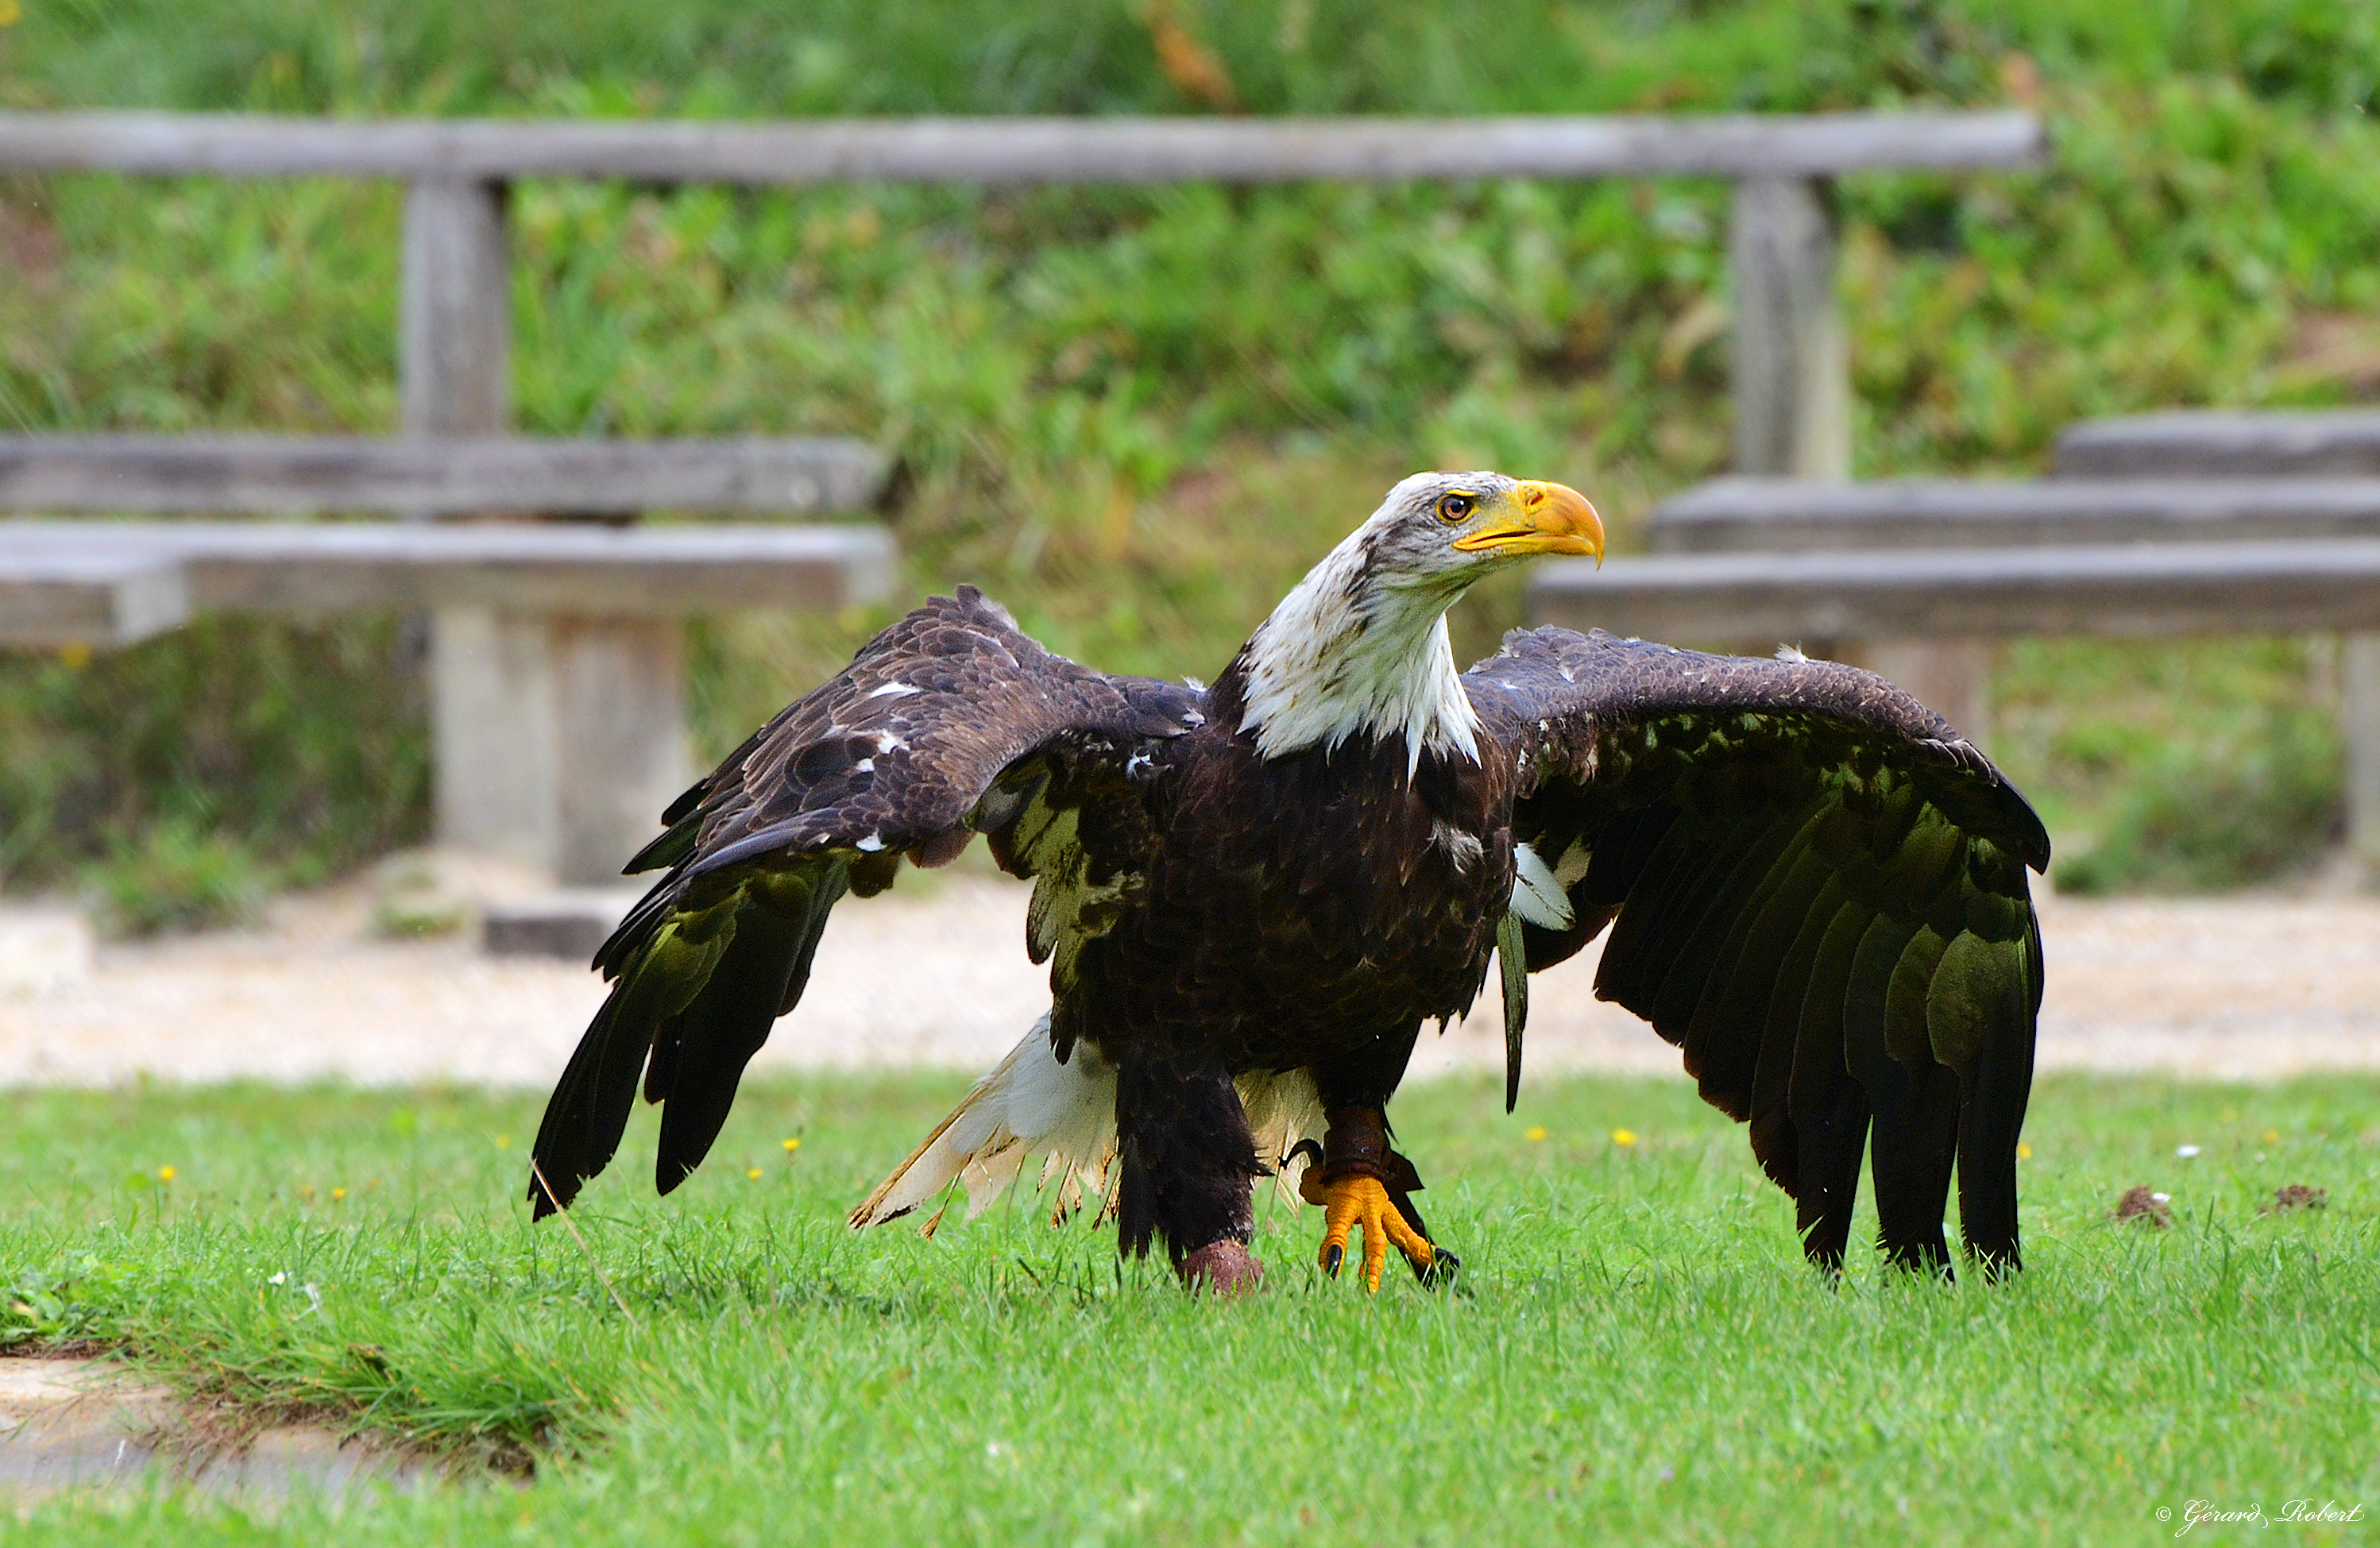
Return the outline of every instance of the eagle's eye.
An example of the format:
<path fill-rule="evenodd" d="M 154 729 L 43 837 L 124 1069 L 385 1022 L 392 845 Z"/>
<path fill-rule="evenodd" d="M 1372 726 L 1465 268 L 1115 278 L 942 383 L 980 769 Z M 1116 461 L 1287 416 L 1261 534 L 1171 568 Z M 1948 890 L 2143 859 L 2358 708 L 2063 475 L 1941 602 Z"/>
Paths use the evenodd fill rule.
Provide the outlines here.
<path fill-rule="evenodd" d="M 1440 497 L 1436 505 L 1436 513 L 1440 520 L 1451 525 L 1463 521 L 1474 512 L 1476 498 L 1467 493 L 1450 493 Z"/>

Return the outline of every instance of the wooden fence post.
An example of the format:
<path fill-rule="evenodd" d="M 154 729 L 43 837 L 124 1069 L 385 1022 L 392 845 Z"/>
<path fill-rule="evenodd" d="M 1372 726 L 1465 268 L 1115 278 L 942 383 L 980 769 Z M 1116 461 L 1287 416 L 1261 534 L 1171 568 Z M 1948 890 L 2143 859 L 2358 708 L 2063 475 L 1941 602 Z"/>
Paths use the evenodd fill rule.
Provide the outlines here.
<path fill-rule="evenodd" d="M 460 435 L 507 434 L 512 425 L 510 267 L 506 185 L 467 180 L 424 179 L 408 184 L 405 220 L 400 328 L 400 386 L 404 429 L 410 433 Z"/>
<path fill-rule="evenodd" d="M 1838 242 L 1829 188 L 1811 178 L 1750 178 L 1738 183 L 1733 202 L 1730 253 L 1735 296 L 1734 400 L 1738 473 L 1840 482 L 1851 478 L 1851 390 L 1847 336 L 1835 290 Z M 1807 641 L 1808 648 L 1861 661 L 1912 693 L 1973 738 L 1985 735 L 1990 646 L 1976 639 Z"/>
<path fill-rule="evenodd" d="M 434 616 L 431 658 L 437 826 L 441 841 L 520 859 L 567 883 L 616 879 L 620 865 L 656 830 L 659 810 L 692 779 L 679 665 L 679 627 L 674 619 L 556 618 L 495 609 L 447 607 Z M 504 184 L 424 178 L 409 185 L 407 207 L 401 365 L 405 428 L 413 432 L 490 435 L 510 430 L 510 265 Z"/>
<path fill-rule="evenodd" d="M 1847 479 L 1851 466 L 1850 393 L 1846 338 L 1835 293 L 1837 239 L 1828 190 L 1818 180 L 1749 177 L 1735 187 L 1730 239 L 1735 319 L 1732 386 L 1737 421 L 1737 472 L 1824 480 Z"/>

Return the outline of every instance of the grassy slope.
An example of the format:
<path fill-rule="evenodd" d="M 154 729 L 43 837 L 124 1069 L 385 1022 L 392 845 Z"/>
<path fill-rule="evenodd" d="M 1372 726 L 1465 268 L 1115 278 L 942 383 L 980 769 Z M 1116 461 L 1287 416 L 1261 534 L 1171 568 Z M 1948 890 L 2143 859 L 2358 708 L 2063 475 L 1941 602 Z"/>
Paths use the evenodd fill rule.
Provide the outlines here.
<path fill-rule="evenodd" d="M 899 447 L 918 476 L 901 529 L 917 586 L 980 580 L 1063 650 L 1118 668 L 1209 674 L 1293 576 L 1411 465 L 1490 462 L 1586 486 L 1627 530 L 1657 496 L 1724 466 L 1724 188 L 1690 183 L 1448 187 L 750 193 L 529 185 L 518 201 L 518 396 L 523 425 L 548 433 L 845 430 Z M 1842 187 L 1864 471 L 2023 470 L 2071 417 L 2171 403 L 2327 403 L 2380 389 L 2377 141 L 2365 120 L 2380 51 L 2373 5 L 1999 0 L 1569 6 L 1219 0 L 1181 10 L 1256 112 L 1802 108 L 2031 100 L 2055 125 L 2055 164 L 2034 175 L 1855 178 Z M 1196 110 L 1159 69 L 1142 13 L 1118 0 L 1015 9 L 978 0 L 886 6 L 481 3 L 31 0 L 0 37 L 0 103 L 382 113 L 748 114 Z M 394 190 L 336 182 L 250 186 L 56 177 L 0 184 L 0 425 L 387 429 L 393 420 Z M 226 623 L 100 661 L 0 664 L 0 862 L 38 881 L 110 851 L 133 896 L 254 857 L 318 873 L 418 832 L 427 788 L 411 642 L 382 621 L 318 631 Z M 2067 833 L 2109 838 L 2102 878 L 2232 879 L 2303 857 L 2336 820 L 2338 781 L 2323 657 L 2300 646 L 2234 642 L 2196 650 L 2178 675 L 2155 647 L 2028 647 L 2002 672 L 2003 744 Z M 704 737 L 720 749 L 850 648 L 878 617 L 722 621 L 696 631 Z M 2155 803 L 2191 781 L 2240 797 L 2268 851 Z M 1464 611 L 1464 645 L 1482 650 L 1518 611 L 1513 582 Z"/>
<path fill-rule="evenodd" d="M 304 1501 L 262 1522 L 176 1500 L 45 1507 L 15 1542 L 487 1541 L 508 1527 L 533 1542 L 1792 1542 L 1908 1530 L 1928 1542 L 2148 1541 L 2155 1506 L 2322 1496 L 2379 1504 L 2380 1085 L 2362 1078 L 2243 1090 L 2122 1080 L 2045 1082 L 2029 1132 L 2027 1272 L 2002 1288 L 1899 1280 L 1863 1263 L 1834 1290 L 1800 1267 L 1785 1203 L 1755 1173 L 1739 1133 L 1673 1081 L 1539 1082 L 1510 1120 L 1485 1082 L 1427 1086 L 1401 1101 L 1402 1129 L 1436 1184 L 1424 1202 L 1467 1262 L 1464 1293 L 1433 1298 L 1400 1277 L 1373 1304 L 1307 1272 L 1315 1212 L 1268 1217 L 1271 1290 L 1253 1305 L 1192 1306 L 1145 1264 L 1117 1272 L 1110 1237 L 1003 1209 L 928 1243 L 901 1228 L 853 1238 L 839 1216 L 953 1094 L 947 1081 L 838 1079 L 771 1083 L 746 1094 L 711 1163 L 671 1202 L 645 1196 L 650 1123 L 576 1217 L 637 1321 L 628 1326 L 568 1238 L 510 1206 L 532 1107 L 517 1096 L 236 1090 L 0 1094 L 0 1262 L 22 1274 L 50 1330 L 130 1340 L 164 1373 L 249 1402 L 319 1402 L 380 1428 L 447 1440 L 524 1439 L 543 1459 L 533 1488 L 451 1490 L 329 1521 Z M 2163 1234 L 2107 1221 L 2114 1195 L 2137 1181 L 2173 1192 L 2177 1224 Z M 2323 1212 L 2265 1217 L 2255 1206 L 2285 1181 L 2326 1187 Z"/>

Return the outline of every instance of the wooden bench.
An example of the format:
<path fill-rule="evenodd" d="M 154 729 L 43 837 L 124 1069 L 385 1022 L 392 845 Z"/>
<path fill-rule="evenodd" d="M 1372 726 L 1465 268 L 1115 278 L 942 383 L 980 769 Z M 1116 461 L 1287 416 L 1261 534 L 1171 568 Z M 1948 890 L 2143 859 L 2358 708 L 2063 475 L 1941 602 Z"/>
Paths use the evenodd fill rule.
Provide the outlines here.
<path fill-rule="evenodd" d="M 1817 653 L 1864 660 L 1966 728 L 1985 723 L 1989 641 L 2017 635 L 2141 635 L 2335 630 L 2348 635 L 2343 689 L 2351 829 L 2359 854 L 2380 860 L 2380 478 L 2192 478 L 2188 460 L 2102 450 L 2115 441 L 2101 438 L 2089 454 L 2126 469 L 2155 466 L 2162 477 L 1993 482 L 1918 480 L 1835 485 L 1754 479 L 1718 479 L 1659 506 L 1646 530 L 1658 557 L 1617 560 L 1600 574 L 1571 563 L 1542 570 L 1531 593 L 1535 617 L 1656 637 L 1740 644 L 1755 637 L 1798 643 Z M 2248 459 L 2247 438 L 2208 438 L 2209 455 Z"/>
<path fill-rule="evenodd" d="M 2298 490 L 2335 487 L 2334 480 L 2380 477 L 2380 413 L 2366 408 L 2298 411 L 2180 411 L 2083 422 L 2063 431 L 2053 448 L 2053 467 L 2061 479 L 2122 478 L 2149 469 L 2161 478 L 2241 481 L 2272 499 Z M 2349 633 L 2341 660 L 2342 706 L 2347 750 L 2350 847 L 2374 874 L 2380 874 L 2380 630 Z"/>
<path fill-rule="evenodd" d="M 2053 635 L 2126 636 L 2380 629 L 2380 538 L 2313 542 L 2154 544 L 2129 543 L 1988 550 L 1947 549 L 1754 552 L 1619 558 L 1598 570 L 1587 560 L 1543 564 L 1531 591 L 1531 613 L 1538 621 L 1669 640 L 1763 637 L 1788 643 L 1829 640 L 1887 641 Z"/>
<path fill-rule="evenodd" d="M 1861 484 L 1724 478 L 1689 490 L 1659 505 L 1646 527 L 1649 547 L 1662 554 L 2030 549 L 2075 546 L 2266 543 L 2380 537 L 2380 478 L 2337 478 L 2299 481 L 2188 478 L 2169 468 L 2162 478 L 2011 480 L 1892 480 Z M 1906 686 L 1959 725 L 1985 724 L 1989 653 L 1985 635 L 2075 632 L 2045 612 L 2038 629 L 1962 631 L 1919 608 L 1893 628 L 1806 629 L 1797 636 L 1815 651 L 1860 660 Z M 2191 631 L 2162 625 L 2145 632 L 2234 631 L 2285 623 L 2254 622 L 2255 599 L 2241 594 L 2239 623 L 2209 615 Z M 1681 599 L 1700 594 L 1687 577 L 1690 568 L 1638 575 L 1633 586 L 1681 586 Z M 1742 642 L 1746 636 L 1724 632 L 1725 611 L 1713 611 L 1695 637 Z M 2058 561 L 2044 558 L 2045 575 L 2055 572 Z M 1936 573 L 1913 562 L 1911 576 Z"/>
<path fill-rule="evenodd" d="M 443 837 L 534 864 L 566 882 L 604 878 L 652 832 L 654 816 L 693 776 L 679 658 L 679 616 L 731 609 L 832 609 L 890 596 L 897 569 L 891 536 L 876 526 L 516 524 L 427 522 L 0 521 L 0 644 L 125 645 L 176 626 L 193 611 L 238 611 L 310 616 L 357 611 L 431 610 L 436 800 Z M 287 513 L 374 510 L 433 514 L 559 508 L 616 516 L 655 506 L 683 510 L 779 509 L 863 502 L 882 484 L 883 459 L 862 446 L 799 441 L 652 442 L 418 441 L 246 437 L 0 438 L 0 508 L 234 509 Z"/>

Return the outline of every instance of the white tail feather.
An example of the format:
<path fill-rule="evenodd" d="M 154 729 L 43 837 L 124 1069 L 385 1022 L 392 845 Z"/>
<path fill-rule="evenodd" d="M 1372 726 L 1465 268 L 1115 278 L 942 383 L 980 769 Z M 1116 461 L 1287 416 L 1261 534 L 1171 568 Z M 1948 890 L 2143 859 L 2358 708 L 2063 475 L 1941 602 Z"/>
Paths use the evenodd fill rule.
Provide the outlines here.
<path fill-rule="evenodd" d="M 1115 1206 L 1109 1184 L 1117 1148 L 1114 1067 L 1087 1044 L 1078 1043 L 1066 1064 L 1057 1061 L 1046 1014 L 849 1217 L 853 1228 L 886 1223 L 917 1209 L 957 1181 L 968 1195 L 967 1218 L 979 1215 L 1014 1181 L 1030 1154 L 1044 1155 L 1036 1191 L 1056 1188 L 1051 1224 L 1062 1225 L 1082 1206 L 1087 1192 L 1103 1199 L 1102 1215 Z M 1240 1076 L 1237 1083 L 1262 1162 L 1275 1170 L 1277 1184 L 1293 1205 L 1295 1176 L 1304 1163 L 1290 1161 L 1290 1153 L 1306 1134 L 1318 1131 L 1323 1115 L 1310 1074 L 1298 1070 Z M 925 1228 L 929 1235 L 942 1217 L 938 1211 Z"/>
<path fill-rule="evenodd" d="M 1258 1160 L 1272 1169 L 1275 1189 L 1284 1203 L 1293 1209 L 1302 1202 L 1296 1185 L 1307 1164 L 1305 1158 L 1292 1159 L 1292 1153 L 1309 1134 L 1318 1140 L 1324 1129 L 1323 1108 L 1310 1072 L 1303 1069 L 1284 1072 L 1250 1074 L 1238 1077 L 1237 1085 L 1257 1144 Z"/>

